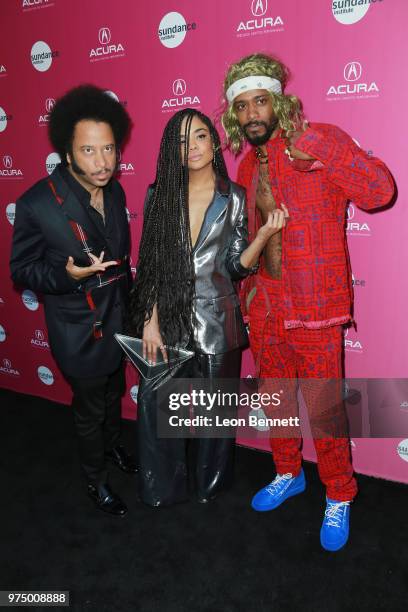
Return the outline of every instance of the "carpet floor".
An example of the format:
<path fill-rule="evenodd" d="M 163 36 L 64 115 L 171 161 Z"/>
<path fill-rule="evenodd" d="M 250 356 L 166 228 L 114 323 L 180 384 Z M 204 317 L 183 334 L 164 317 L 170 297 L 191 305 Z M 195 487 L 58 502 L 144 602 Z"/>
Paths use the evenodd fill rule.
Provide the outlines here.
<path fill-rule="evenodd" d="M 165 509 L 152 509 L 141 504 L 137 496 L 137 476 L 130 476 L 112 468 L 109 482 L 129 506 L 129 513 L 122 519 L 109 516 L 96 509 L 88 497 L 79 465 L 70 407 L 38 398 L 0 389 L 0 531 L 0 590 L 70 590 L 71 611 L 120 612 L 142 610 L 148 612 L 284 612 L 369 611 L 405 612 L 408 608 L 408 486 L 362 476 L 358 477 L 360 492 L 351 510 L 351 535 L 347 546 L 336 554 L 321 550 L 319 536 L 324 504 L 324 492 L 314 464 L 305 463 L 307 490 L 271 513 L 256 513 L 249 506 L 254 492 L 274 477 L 270 454 L 239 447 L 236 456 L 236 481 L 232 490 L 205 506 L 192 502 Z M 123 439 L 129 450 L 133 447 L 136 423 L 123 421 Z"/>

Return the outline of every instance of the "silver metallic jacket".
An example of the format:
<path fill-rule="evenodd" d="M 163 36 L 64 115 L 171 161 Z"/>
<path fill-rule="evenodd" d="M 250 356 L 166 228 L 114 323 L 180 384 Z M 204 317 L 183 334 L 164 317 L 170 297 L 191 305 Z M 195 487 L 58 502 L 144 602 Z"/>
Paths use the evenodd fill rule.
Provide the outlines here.
<path fill-rule="evenodd" d="M 206 212 L 193 252 L 195 275 L 195 319 L 194 338 L 197 349 L 204 354 L 219 354 L 248 345 L 248 337 L 241 313 L 239 301 L 233 283 L 247 276 L 253 269 L 244 268 L 240 263 L 241 253 L 248 247 L 248 238 L 245 190 L 237 184 L 217 177 L 214 196 Z M 144 207 L 145 211 L 153 191 L 152 184 L 147 191 Z M 189 338 L 181 344 L 188 345 Z"/>
<path fill-rule="evenodd" d="M 204 353 L 211 354 L 223 353 L 248 344 L 247 335 L 240 309 L 239 302 L 233 283 L 248 275 L 251 270 L 243 267 L 240 263 L 241 254 L 248 246 L 247 218 L 245 202 L 245 191 L 238 185 L 218 177 L 214 197 L 206 212 L 200 232 L 193 250 L 196 284 L 195 314 L 196 318 L 195 341 L 199 350 Z"/>

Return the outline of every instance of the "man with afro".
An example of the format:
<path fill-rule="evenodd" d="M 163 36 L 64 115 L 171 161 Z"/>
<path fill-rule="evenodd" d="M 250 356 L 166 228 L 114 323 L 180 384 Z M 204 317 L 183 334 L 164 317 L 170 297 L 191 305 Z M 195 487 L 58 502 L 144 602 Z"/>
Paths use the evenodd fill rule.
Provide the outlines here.
<path fill-rule="evenodd" d="M 114 333 L 122 331 L 130 282 L 129 251 L 130 243 L 124 191 L 114 176 L 117 168 L 120 149 L 130 131 L 130 119 L 122 105 L 106 92 L 92 85 L 82 85 L 69 91 L 56 102 L 50 117 L 49 138 L 62 160 L 49 177 L 41 179 L 17 200 L 10 267 L 15 284 L 43 293 L 46 320 L 52 352 L 73 393 L 73 414 L 79 443 L 80 461 L 88 483 L 88 492 L 98 508 L 115 516 L 125 516 L 127 507 L 108 485 L 107 459 L 125 471 L 133 474 L 138 468 L 120 443 L 121 397 L 124 391 L 124 375 L 121 350 L 114 338 Z"/>
<path fill-rule="evenodd" d="M 237 182 L 246 188 L 250 240 L 269 213 L 284 203 L 289 211 L 289 219 L 285 228 L 270 238 L 263 252 L 258 272 L 243 283 L 242 300 L 249 320 L 251 348 L 258 368 L 258 373 L 265 387 L 274 386 L 273 379 L 280 379 L 278 389 L 287 389 L 282 409 L 292 416 L 297 407 L 297 379 L 307 408 L 316 450 L 319 475 L 326 488 L 326 505 L 320 537 L 323 548 L 334 551 L 344 547 L 349 535 L 349 506 L 357 491 L 350 456 L 350 447 L 341 393 L 343 325 L 352 322 L 352 278 L 344 230 L 346 209 L 349 199 L 363 209 L 371 210 L 389 204 L 394 192 L 393 180 L 383 162 L 366 154 L 344 131 L 333 125 L 305 122 L 299 98 L 285 92 L 289 71 L 277 58 L 258 53 L 247 56 L 230 66 L 224 82 L 225 107 L 222 121 L 230 147 L 236 155 L 247 141 L 251 146 L 239 165 Z M 306 485 L 302 465 L 300 431 L 293 431 L 275 431 L 270 443 L 278 476 L 254 496 L 251 506 L 258 511 L 273 510 L 289 498 L 304 491 Z"/>

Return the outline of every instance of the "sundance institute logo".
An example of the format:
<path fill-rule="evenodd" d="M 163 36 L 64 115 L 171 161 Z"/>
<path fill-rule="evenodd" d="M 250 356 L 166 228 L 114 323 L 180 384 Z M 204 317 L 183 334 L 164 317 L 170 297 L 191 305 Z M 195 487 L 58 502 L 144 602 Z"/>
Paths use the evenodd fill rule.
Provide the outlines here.
<path fill-rule="evenodd" d="M 361 20 L 366 14 L 372 4 L 381 2 L 384 0 L 332 0 L 332 13 L 335 19 L 340 23 L 344 25 L 351 25 Z"/>
<path fill-rule="evenodd" d="M 32 311 L 36 311 L 39 307 L 39 302 L 37 297 L 35 293 L 29 289 L 25 290 L 24 290 L 21 297 L 24 305 L 28 310 Z"/>
<path fill-rule="evenodd" d="M 408 439 L 404 439 L 398 444 L 397 448 L 397 452 L 400 458 L 405 461 L 408 462 Z"/>
<path fill-rule="evenodd" d="M 0 108 L 0 133 L 4 131 L 7 127 L 8 121 L 12 120 L 13 116 L 9 114 L 7 114 L 5 110 L 1 107 Z"/>
<path fill-rule="evenodd" d="M 175 48 L 182 44 L 188 32 L 196 30 L 197 26 L 196 22 L 187 23 L 183 15 L 177 12 L 170 12 L 163 17 L 159 25 L 158 34 L 160 42 L 167 48 Z"/>
<path fill-rule="evenodd" d="M 53 373 L 48 367 L 44 366 L 39 366 L 37 370 L 37 373 L 39 378 L 42 383 L 48 386 L 52 385 L 54 382 L 54 377 Z"/>
<path fill-rule="evenodd" d="M 137 404 L 138 389 L 138 385 L 133 385 L 130 390 L 130 396 L 133 401 L 133 402 Z"/>
<path fill-rule="evenodd" d="M 47 156 L 46 161 L 46 171 L 50 174 L 54 171 L 57 165 L 61 163 L 61 159 L 58 153 L 54 152 L 52 152 Z"/>
<path fill-rule="evenodd" d="M 13 226 L 15 221 L 15 214 L 16 204 L 14 203 L 9 203 L 6 208 L 6 217 L 9 223 Z"/>
<path fill-rule="evenodd" d="M 32 47 L 30 55 L 31 62 L 33 66 L 37 71 L 44 72 L 48 70 L 51 66 L 54 58 L 59 57 L 59 51 L 52 51 L 50 47 L 46 42 L 42 41 L 37 41 Z"/>

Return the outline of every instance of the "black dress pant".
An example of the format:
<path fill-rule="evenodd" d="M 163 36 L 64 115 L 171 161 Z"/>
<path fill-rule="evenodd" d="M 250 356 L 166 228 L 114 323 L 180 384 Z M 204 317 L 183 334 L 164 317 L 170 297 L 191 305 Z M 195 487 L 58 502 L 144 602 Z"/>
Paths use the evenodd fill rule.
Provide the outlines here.
<path fill-rule="evenodd" d="M 107 472 L 104 454 L 119 444 L 121 428 L 121 398 L 125 390 L 125 379 L 123 365 L 118 370 L 106 376 L 87 378 L 66 377 L 73 391 L 72 405 L 75 425 L 79 443 L 80 461 L 83 469 L 89 482 L 96 485 L 107 483 Z"/>
<path fill-rule="evenodd" d="M 189 480 L 194 484 L 198 498 L 211 498 L 231 485 L 233 476 L 234 452 L 235 442 L 234 438 L 194 438 L 189 440 L 193 467 L 189 471 L 187 457 L 187 441 L 183 438 L 159 438 L 157 434 L 157 417 L 158 413 L 157 390 L 154 382 L 141 379 L 138 396 L 138 442 L 140 495 L 143 502 L 152 506 L 164 506 L 185 501 L 189 498 Z M 230 378 L 239 381 L 241 365 L 241 349 L 236 349 L 223 354 L 211 355 L 196 352 L 195 356 L 166 376 L 173 378 Z M 160 384 L 161 390 L 166 382 L 161 379 Z"/>

